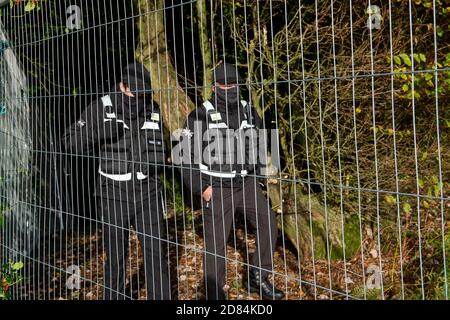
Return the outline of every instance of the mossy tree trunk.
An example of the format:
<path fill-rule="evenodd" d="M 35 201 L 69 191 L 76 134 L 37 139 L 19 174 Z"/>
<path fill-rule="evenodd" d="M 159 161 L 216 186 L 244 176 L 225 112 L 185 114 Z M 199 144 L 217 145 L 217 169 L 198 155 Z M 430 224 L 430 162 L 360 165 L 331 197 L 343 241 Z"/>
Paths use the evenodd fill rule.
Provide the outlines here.
<path fill-rule="evenodd" d="M 210 98 L 212 93 L 211 85 L 213 84 L 213 64 L 212 53 L 211 38 L 208 32 L 208 16 L 207 11 L 206 0 L 197 0 L 197 19 L 198 33 L 201 44 L 202 59 L 203 79 L 203 86 L 202 91 L 203 95 L 203 99 L 206 100 Z"/>

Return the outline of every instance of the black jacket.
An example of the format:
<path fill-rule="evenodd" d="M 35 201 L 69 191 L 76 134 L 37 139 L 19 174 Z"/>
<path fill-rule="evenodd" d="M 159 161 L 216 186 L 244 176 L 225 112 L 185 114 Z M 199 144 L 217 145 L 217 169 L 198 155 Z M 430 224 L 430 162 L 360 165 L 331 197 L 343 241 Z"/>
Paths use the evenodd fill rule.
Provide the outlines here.
<path fill-rule="evenodd" d="M 101 185 L 105 185 L 105 181 L 109 181 L 111 185 L 139 185 L 143 190 L 153 190 L 159 186 L 159 174 L 163 172 L 163 168 L 165 161 L 165 149 L 162 132 L 163 128 L 162 118 L 158 106 L 154 102 L 147 106 L 140 114 L 131 116 L 124 102 L 125 96 L 121 93 L 107 95 L 93 102 L 82 114 L 78 122 L 67 129 L 62 138 L 62 144 L 66 151 L 72 154 L 83 156 L 99 156 L 99 172 L 102 178 Z M 131 175 L 131 180 L 117 181 L 109 177 L 122 176 Z M 145 186 L 141 185 L 146 182 L 151 187 Z M 99 195 L 99 187 L 95 195 Z M 139 172 L 141 180 L 137 179 Z M 130 191 L 136 189 L 131 187 Z"/>
<path fill-rule="evenodd" d="M 227 130 L 230 129 L 234 132 L 246 123 L 256 129 L 263 129 L 263 122 L 253 107 L 247 103 L 227 107 L 214 96 L 210 101 L 215 110 L 209 110 L 203 105 L 199 106 L 191 112 L 188 117 L 181 143 L 188 139 L 190 153 L 188 161 L 184 161 L 182 167 L 182 173 L 184 182 L 190 189 L 194 195 L 200 196 L 208 186 L 230 186 L 246 176 L 258 174 L 259 164 L 249 161 L 249 149 L 247 144 L 245 147 L 245 155 L 242 154 L 242 149 L 237 149 L 238 142 L 233 145 L 227 142 L 230 147 L 223 147 L 222 161 L 215 165 L 213 160 L 206 164 L 204 158 L 197 158 L 195 155 L 195 149 L 201 147 L 200 153 L 203 152 L 210 142 L 203 140 L 206 130 L 211 129 L 207 132 L 216 132 L 224 137 L 227 136 Z M 235 172 L 235 177 L 221 177 L 220 173 L 228 174 Z M 195 125 L 201 126 L 201 134 L 196 130 Z M 217 177 L 205 172 L 219 173 Z M 245 157 L 245 161 L 237 161 L 240 152 L 241 160 Z M 234 159 L 229 163 L 225 160 L 226 156 L 229 160 Z M 241 173 L 245 171 L 248 173 L 244 177 Z M 243 129 L 239 131 L 245 133 L 247 129 Z M 209 140 L 214 140 L 214 137 L 208 137 Z M 216 154 L 214 158 L 219 158 Z M 225 139 L 222 141 L 229 141 Z"/>

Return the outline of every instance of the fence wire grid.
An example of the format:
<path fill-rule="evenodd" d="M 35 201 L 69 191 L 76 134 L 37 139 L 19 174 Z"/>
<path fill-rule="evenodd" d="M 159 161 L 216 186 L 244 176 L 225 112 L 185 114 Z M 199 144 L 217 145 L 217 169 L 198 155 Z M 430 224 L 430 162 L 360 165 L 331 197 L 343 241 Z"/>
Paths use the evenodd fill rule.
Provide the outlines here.
<path fill-rule="evenodd" d="M 349 0 L 129 0 L 14 0 L 0 2 L 0 254 L 1 270 L 0 299 L 32 300 L 37 299 L 87 300 L 108 299 L 270 299 L 252 283 L 253 272 L 268 276 L 269 292 L 290 300 L 331 299 L 449 299 L 450 206 L 450 0 L 353 1 Z M 207 101 L 214 102 L 216 128 L 228 128 L 244 106 L 238 100 L 245 100 L 269 134 L 259 151 L 271 158 L 264 171 L 234 169 L 233 178 L 214 177 L 208 167 L 178 162 L 173 151 L 193 134 L 189 125 Z M 143 64 L 152 80 L 141 84 L 151 86 L 143 113 L 144 124 L 120 117 L 121 101 L 133 100 L 123 92 L 124 68 L 135 61 Z M 126 159 L 105 146 L 106 125 L 117 121 L 125 136 Z M 225 62 L 242 77 L 224 88 L 215 71 Z M 219 111 L 218 95 L 229 87 L 240 89 L 236 108 L 229 95 L 225 100 L 226 110 Z M 105 164 L 119 167 L 123 163 L 128 171 L 107 176 Z M 211 180 L 212 200 L 201 198 Z M 162 148 L 166 151 L 162 162 L 155 161 Z M 99 128 L 91 126 L 99 109 Z M 118 181 L 128 175 L 131 181 Z M 146 149 L 137 153 L 129 148 Z"/>

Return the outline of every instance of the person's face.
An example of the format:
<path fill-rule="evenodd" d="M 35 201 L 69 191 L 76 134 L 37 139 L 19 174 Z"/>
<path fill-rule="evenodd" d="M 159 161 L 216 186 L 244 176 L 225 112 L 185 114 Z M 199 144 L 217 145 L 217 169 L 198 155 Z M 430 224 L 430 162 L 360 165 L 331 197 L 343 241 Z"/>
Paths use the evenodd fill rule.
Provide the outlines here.
<path fill-rule="evenodd" d="M 235 104 L 239 99 L 239 88 L 237 84 L 238 83 L 228 83 L 226 84 L 216 83 L 216 85 L 213 89 L 217 97 L 222 101 L 227 102 L 225 103 Z"/>
<path fill-rule="evenodd" d="M 216 91 L 216 87 L 222 90 L 226 90 L 225 91 L 236 88 L 237 86 L 237 84 L 235 83 L 224 84 L 216 83 L 216 86 L 213 86 L 213 90 L 214 92 Z"/>
<path fill-rule="evenodd" d="M 120 82 L 120 89 L 122 92 L 124 94 L 129 97 L 135 97 L 135 96 L 131 91 L 127 85 L 122 82 Z"/>

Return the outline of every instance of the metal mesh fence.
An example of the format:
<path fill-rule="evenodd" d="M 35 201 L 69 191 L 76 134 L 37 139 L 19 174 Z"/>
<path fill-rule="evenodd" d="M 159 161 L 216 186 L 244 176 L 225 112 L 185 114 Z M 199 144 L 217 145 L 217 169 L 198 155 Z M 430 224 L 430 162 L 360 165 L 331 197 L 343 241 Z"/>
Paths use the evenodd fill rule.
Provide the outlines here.
<path fill-rule="evenodd" d="M 450 0 L 343 1 L 251 0 L 102 0 L 14 0 L 0 2 L 0 256 L 1 267 L 0 299 L 186 299 L 448 299 L 450 233 L 449 229 L 450 197 L 450 107 Z M 241 150 L 233 144 L 241 133 L 247 134 Z M 250 149 L 253 134 L 258 135 L 257 145 Z M 223 133 L 232 131 L 232 139 L 223 139 Z M 264 163 L 250 161 L 257 153 Z M 214 143 L 214 152 L 204 146 L 206 142 Z M 206 126 L 207 131 L 196 131 L 198 124 Z M 226 64 L 224 75 L 217 71 Z M 219 162 L 229 155 L 232 161 Z"/>

